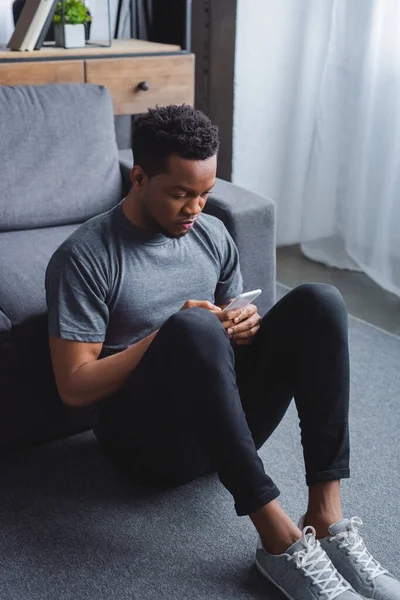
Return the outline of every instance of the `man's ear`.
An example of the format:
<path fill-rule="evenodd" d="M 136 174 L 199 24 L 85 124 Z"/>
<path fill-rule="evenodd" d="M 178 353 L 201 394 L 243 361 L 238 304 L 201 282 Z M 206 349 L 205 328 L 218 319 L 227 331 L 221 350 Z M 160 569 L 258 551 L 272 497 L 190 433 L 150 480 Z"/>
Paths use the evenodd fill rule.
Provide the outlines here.
<path fill-rule="evenodd" d="M 133 186 L 138 190 L 141 190 L 145 184 L 147 180 L 147 176 L 144 171 L 142 167 L 139 165 L 134 165 L 131 172 L 131 178 Z"/>

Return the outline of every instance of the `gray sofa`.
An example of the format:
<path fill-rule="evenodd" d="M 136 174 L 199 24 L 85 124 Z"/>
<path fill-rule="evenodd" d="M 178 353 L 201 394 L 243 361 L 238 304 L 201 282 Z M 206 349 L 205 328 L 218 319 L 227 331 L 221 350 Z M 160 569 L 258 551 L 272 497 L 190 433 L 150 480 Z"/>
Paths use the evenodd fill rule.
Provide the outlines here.
<path fill-rule="evenodd" d="M 85 84 L 57 84 L 41 86 L 0 87 L 0 413 L 0 454 L 22 446 L 70 435 L 92 428 L 93 409 L 73 409 L 65 407 L 58 396 L 52 372 L 47 339 L 47 320 L 44 286 L 44 273 L 50 257 L 59 244 L 83 222 L 115 205 L 130 187 L 131 151 L 119 152 L 116 144 L 111 96 L 104 87 Z M 262 288 L 263 294 L 256 302 L 262 315 L 274 302 L 275 260 L 274 207 L 267 199 L 239 188 L 220 179 L 204 210 L 223 221 L 235 240 L 239 249 L 245 289 Z"/>

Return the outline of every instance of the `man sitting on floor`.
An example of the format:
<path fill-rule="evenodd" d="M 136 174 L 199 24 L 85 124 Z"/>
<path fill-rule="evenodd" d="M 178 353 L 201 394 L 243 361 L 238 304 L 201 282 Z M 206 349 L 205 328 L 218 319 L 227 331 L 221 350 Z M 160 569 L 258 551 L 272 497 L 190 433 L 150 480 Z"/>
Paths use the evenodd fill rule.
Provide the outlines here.
<path fill-rule="evenodd" d="M 336 288 L 323 284 L 304 284 L 291 291 L 261 318 L 253 304 L 241 310 L 222 310 L 243 289 L 237 247 L 221 221 L 202 212 L 216 180 L 218 130 L 204 114 L 186 105 L 154 109 L 136 120 L 133 135 L 134 161 L 131 191 L 117 206 L 81 225 L 53 254 L 46 273 L 50 344 L 54 372 L 60 396 L 68 407 L 98 406 L 94 433 L 113 466 L 126 476 L 146 485 L 175 486 L 213 472 L 232 495 L 237 516 L 248 515 L 259 534 L 256 561 L 259 570 L 289 597 L 296 600 L 373 598 L 377 600 L 400 600 L 400 584 L 369 554 L 359 533 L 359 518 L 343 519 L 340 498 L 340 479 L 349 477 L 349 367 L 347 317 L 344 301 Z M 308 508 L 297 527 L 278 504 L 279 489 L 266 473 L 258 452 L 282 419 L 293 397 L 299 414 L 309 498 Z"/>

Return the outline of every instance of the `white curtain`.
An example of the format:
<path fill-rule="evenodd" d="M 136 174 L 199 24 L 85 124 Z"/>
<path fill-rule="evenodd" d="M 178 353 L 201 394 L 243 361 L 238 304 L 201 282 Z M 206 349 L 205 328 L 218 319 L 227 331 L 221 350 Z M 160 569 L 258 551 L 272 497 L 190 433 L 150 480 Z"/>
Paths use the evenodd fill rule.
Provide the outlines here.
<path fill-rule="evenodd" d="M 333 5 L 331 30 L 320 87 L 307 177 L 302 200 L 303 206 L 301 229 L 302 250 L 307 256 L 334 266 L 361 269 L 384 288 L 400 296 L 400 2 L 396 0 L 337 0 Z"/>
<path fill-rule="evenodd" d="M 300 243 L 304 253 L 311 258 L 335 266 L 362 270 L 383 287 L 400 297 L 400 0 L 243 0 L 239 0 L 235 73 L 235 118 L 233 160 L 233 182 L 270 197 L 277 206 L 277 244 L 282 245 Z"/>

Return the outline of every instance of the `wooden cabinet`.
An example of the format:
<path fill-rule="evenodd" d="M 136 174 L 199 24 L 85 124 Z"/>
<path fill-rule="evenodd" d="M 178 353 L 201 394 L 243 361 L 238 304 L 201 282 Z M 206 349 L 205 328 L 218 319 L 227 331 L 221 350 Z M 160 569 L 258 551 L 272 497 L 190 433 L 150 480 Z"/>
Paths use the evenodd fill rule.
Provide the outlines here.
<path fill-rule="evenodd" d="M 0 84 L 12 86 L 21 85 L 36 85 L 52 83 L 85 83 L 84 70 L 84 61 L 46 61 L 33 64 L 29 62 L 15 62 L 11 65 L 6 63 L 0 63 Z"/>
<path fill-rule="evenodd" d="M 137 40 L 114 40 L 111 48 L 89 47 L 68 50 L 54 47 L 46 47 L 34 52 L 12 52 L 6 49 L 0 50 L 0 85 L 36 85 L 48 83 L 92 83 L 106 86 L 111 92 L 116 115 L 141 113 L 152 107 L 170 104 L 194 104 L 194 55 L 180 50 L 179 46 L 154 43 Z"/>
<path fill-rule="evenodd" d="M 95 59 L 86 62 L 85 69 L 87 83 L 102 84 L 109 88 L 113 98 L 114 114 L 132 114 L 144 112 L 150 107 L 181 103 L 193 104 L 194 100 L 193 75 L 194 69 L 194 55 L 183 55 L 179 56 L 166 56 L 111 59 Z"/>

